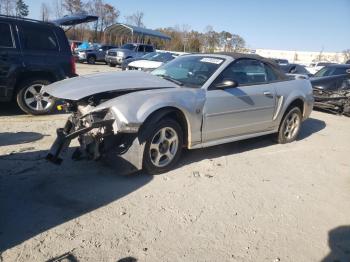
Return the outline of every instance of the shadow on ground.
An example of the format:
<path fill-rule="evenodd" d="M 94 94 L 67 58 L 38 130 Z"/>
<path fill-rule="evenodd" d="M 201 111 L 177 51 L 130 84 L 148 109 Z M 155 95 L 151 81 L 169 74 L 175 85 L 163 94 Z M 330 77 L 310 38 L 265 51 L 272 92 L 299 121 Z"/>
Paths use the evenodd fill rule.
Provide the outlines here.
<path fill-rule="evenodd" d="M 191 162 L 196 162 L 200 161 L 204 159 L 208 159 L 235 154 L 241 153 L 253 150 L 260 148 L 271 146 L 275 144 L 273 135 L 266 135 L 266 136 L 245 140 L 230 143 L 202 149 L 185 151 L 184 154 L 185 155 L 180 162 L 180 165 L 185 165 Z M 324 121 L 312 118 L 308 118 L 303 124 L 298 137 L 298 141 L 305 139 L 322 130 L 326 127 L 326 123 Z"/>
<path fill-rule="evenodd" d="M 330 248 L 330 253 L 320 262 L 349 262 L 350 260 L 350 226 L 341 226 L 336 228 L 329 231 L 328 236 L 328 244 Z"/>
<path fill-rule="evenodd" d="M 105 166 L 102 162 L 86 161 L 74 162 L 68 159 L 60 167 L 48 163 L 43 159 L 47 152 L 43 151 L 15 153 L 7 156 L 0 156 L 0 252 L 19 244 L 47 230 L 106 205 L 123 197 L 152 181 L 152 176 L 141 173 L 128 176 L 120 176 L 121 171 Z M 185 152 L 180 165 L 184 165 L 203 160 L 252 150 L 274 144 L 268 135 L 262 138 L 258 138 L 202 149 Z M 304 139 L 321 130 L 326 126 L 324 122 L 316 119 L 309 119 L 304 123 L 299 139 Z"/>
<path fill-rule="evenodd" d="M 54 227 L 111 203 L 127 195 L 148 183 L 152 180 L 152 175 L 138 174 L 127 176 L 118 175 L 119 171 L 111 169 L 97 162 L 81 161 L 77 162 L 67 159 L 60 167 L 46 162 L 43 158 L 47 152 L 41 151 L 18 153 L 7 156 L 1 156 L 0 163 L 0 253 Z"/>
<path fill-rule="evenodd" d="M 41 139 L 45 136 L 41 134 L 36 132 L 19 132 L 15 133 L 5 132 L 4 133 L 0 133 L 0 146 L 6 146 L 11 145 L 22 144 L 36 141 Z"/>

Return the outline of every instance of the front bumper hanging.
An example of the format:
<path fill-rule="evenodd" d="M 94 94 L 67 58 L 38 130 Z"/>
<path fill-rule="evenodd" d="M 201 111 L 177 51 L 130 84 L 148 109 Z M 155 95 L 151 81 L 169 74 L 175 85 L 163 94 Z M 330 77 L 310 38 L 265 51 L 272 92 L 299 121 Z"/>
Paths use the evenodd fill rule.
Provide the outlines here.
<path fill-rule="evenodd" d="M 62 156 L 63 157 L 66 153 L 69 147 L 71 140 L 80 136 L 87 133 L 93 129 L 98 128 L 104 127 L 111 126 L 114 120 L 104 120 L 96 122 L 91 123 L 91 125 L 87 127 L 81 127 L 77 128 L 77 126 L 72 119 L 72 117 L 70 117 L 65 124 L 64 128 L 60 128 L 56 130 L 57 136 L 46 157 L 46 159 L 55 164 L 61 164 L 63 160 Z"/>

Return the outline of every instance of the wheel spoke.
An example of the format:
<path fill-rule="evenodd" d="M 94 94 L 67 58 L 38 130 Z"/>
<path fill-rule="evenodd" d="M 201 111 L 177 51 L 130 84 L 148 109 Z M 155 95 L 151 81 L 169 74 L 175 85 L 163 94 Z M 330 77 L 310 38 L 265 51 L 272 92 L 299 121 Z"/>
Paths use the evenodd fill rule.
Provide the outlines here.
<path fill-rule="evenodd" d="M 160 135 L 160 142 L 162 142 L 166 140 L 167 139 L 166 136 L 166 130 L 164 127 L 162 130 L 161 128 Z"/>
<path fill-rule="evenodd" d="M 159 147 L 159 143 L 151 143 L 150 147 L 151 151 L 152 149 L 157 151 L 158 153 Z"/>
<path fill-rule="evenodd" d="M 49 96 L 43 96 L 42 99 L 43 100 L 47 102 L 48 103 L 52 101 L 50 101 L 51 97 Z"/>
<path fill-rule="evenodd" d="M 38 102 L 37 100 L 36 110 L 43 110 L 43 105 L 41 100 L 39 100 Z"/>
<path fill-rule="evenodd" d="M 31 86 L 27 89 L 28 91 L 29 92 L 33 95 L 39 94 L 38 93 L 34 86 Z"/>
<path fill-rule="evenodd" d="M 159 153 L 161 152 L 157 151 L 157 154 L 154 160 L 154 161 L 156 165 L 160 165 L 160 160 L 163 155 Z"/>
<path fill-rule="evenodd" d="M 29 97 L 31 98 L 25 98 L 25 101 L 27 105 L 28 105 L 34 102 L 35 101 L 34 97 Z"/>

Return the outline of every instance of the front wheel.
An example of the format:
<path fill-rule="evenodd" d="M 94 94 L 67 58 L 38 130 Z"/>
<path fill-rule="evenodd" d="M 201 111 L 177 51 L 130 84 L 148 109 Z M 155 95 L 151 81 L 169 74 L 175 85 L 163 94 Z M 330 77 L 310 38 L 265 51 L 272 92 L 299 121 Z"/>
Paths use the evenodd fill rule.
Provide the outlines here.
<path fill-rule="evenodd" d="M 143 166 L 146 171 L 150 174 L 158 174 L 163 173 L 170 170 L 174 166 L 178 160 L 181 154 L 183 143 L 183 133 L 179 123 L 169 117 L 158 122 L 150 133 L 146 139 L 145 149 L 143 157 Z"/>
<path fill-rule="evenodd" d="M 302 115 L 301 111 L 298 107 L 294 107 L 289 110 L 285 115 L 282 120 L 279 130 L 277 134 L 277 142 L 282 144 L 287 143 L 293 142 L 297 137 L 300 131 L 302 120 Z"/>
<path fill-rule="evenodd" d="M 89 56 L 87 60 L 88 64 L 95 64 L 96 60 L 97 59 L 93 56 L 90 56 L 90 58 Z"/>
<path fill-rule="evenodd" d="M 20 86 L 16 96 L 17 102 L 20 108 L 25 112 L 29 114 L 36 115 L 41 115 L 50 113 L 54 108 L 55 103 L 55 99 L 48 94 L 43 91 L 43 87 L 51 83 L 50 81 L 42 79 L 30 79 L 23 82 Z"/>
<path fill-rule="evenodd" d="M 112 63 L 109 63 L 109 66 L 112 67 L 116 67 L 116 64 Z"/>

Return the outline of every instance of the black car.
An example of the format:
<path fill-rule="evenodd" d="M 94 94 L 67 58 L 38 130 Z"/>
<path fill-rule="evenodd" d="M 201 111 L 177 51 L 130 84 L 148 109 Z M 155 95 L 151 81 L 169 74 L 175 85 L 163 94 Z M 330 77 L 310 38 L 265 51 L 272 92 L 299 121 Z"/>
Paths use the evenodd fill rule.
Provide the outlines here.
<path fill-rule="evenodd" d="M 314 74 L 314 77 L 322 77 L 331 76 L 342 75 L 346 75 L 350 73 L 350 65 L 346 64 L 333 64 L 324 67 Z"/>
<path fill-rule="evenodd" d="M 284 65 L 288 65 L 289 63 L 290 62 L 286 59 L 271 59 L 274 61 L 279 65 L 281 66 Z"/>
<path fill-rule="evenodd" d="M 331 65 L 324 68 L 320 70 L 316 73 L 314 78 L 311 78 L 311 82 L 313 89 L 315 100 L 315 108 L 318 108 L 350 116 L 350 65 L 346 65 Z"/>
<path fill-rule="evenodd" d="M 21 109 L 27 113 L 35 115 L 45 114 L 53 110 L 55 103 L 54 99 L 47 94 L 42 92 L 42 86 L 67 78 L 76 76 L 75 63 L 67 38 L 64 31 L 60 26 L 71 26 L 77 24 L 96 20 L 98 16 L 78 15 L 67 16 L 52 22 L 43 22 L 35 20 L 0 15 L 0 101 L 16 101 Z"/>
<path fill-rule="evenodd" d="M 285 65 L 280 65 L 281 68 L 285 73 L 290 74 L 298 74 L 308 76 L 312 76 L 312 75 L 305 67 L 305 66 L 298 64 L 289 64 Z"/>

